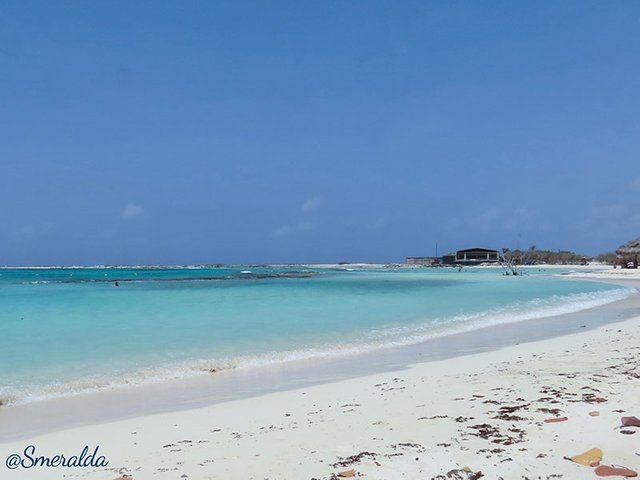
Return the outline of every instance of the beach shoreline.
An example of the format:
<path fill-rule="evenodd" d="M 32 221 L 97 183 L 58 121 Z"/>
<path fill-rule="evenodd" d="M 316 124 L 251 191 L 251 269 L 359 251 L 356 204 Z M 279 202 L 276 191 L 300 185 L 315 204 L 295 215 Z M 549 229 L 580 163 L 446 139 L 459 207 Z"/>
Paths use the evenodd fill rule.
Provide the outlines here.
<path fill-rule="evenodd" d="M 215 478 L 227 474 L 249 478 L 327 478 L 341 469 L 330 465 L 362 452 L 375 453 L 348 464 L 369 478 L 384 478 L 403 471 L 423 475 L 436 475 L 468 465 L 480 471 L 505 475 L 525 472 L 554 474 L 560 471 L 572 478 L 585 473 L 560 458 L 565 454 L 578 453 L 582 444 L 612 442 L 616 454 L 615 463 L 632 463 L 637 457 L 627 449 L 628 439 L 615 430 L 616 409 L 638 415 L 638 380 L 611 369 L 619 359 L 628 371 L 637 359 L 638 328 L 640 324 L 638 295 L 633 295 L 605 326 L 596 322 L 604 307 L 573 313 L 576 325 L 559 336 L 535 338 L 536 327 L 525 331 L 523 341 L 482 351 L 427 361 L 417 356 L 415 363 L 399 362 L 382 371 L 368 372 L 342 379 L 329 375 L 324 381 L 208 404 L 143 415 L 138 412 L 124 418 L 53 428 L 46 432 L 27 432 L 17 438 L 4 437 L 0 450 L 3 455 L 30 443 L 41 449 L 73 449 L 77 443 L 99 442 L 117 469 L 108 473 L 130 473 L 135 478 L 175 478 L 175 470 L 161 471 L 166 463 L 191 478 Z M 472 426 L 487 423 L 522 430 L 527 441 L 516 435 L 510 447 L 474 436 Z M 546 409 L 581 421 L 570 429 L 565 451 L 557 452 L 554 436 L 544 437 L 546 431 L 560 435 L 562 427 L 540 424 L 550 414 L 539 409 Z M 479 400 L 501 391 L 492 401 L 504 405 L 529 404 L 521 409 L 525 421 L 492 420 L 497 404 Z M 597 395 L 616 398 L 595 406 L 583 399 L 582 387 L 597 388 Z M 80 478 L 105 478 L 105 469 L 74 472 Z M 537 409 L 531 407 L 542 397 L 540 390 L 555 391 L 558 398 L 542 402 Z M 543 456 L 530 456 L 514 447 L 525 445 L 528 452 L 533 444 Z M 13 471 L 14 478 L 37 478 L 33 472 Z M 586 407 L 603 410 L 597 419 L 586 416 Z M 622 382 L 634 390 L 628 395 L 619 389 Z M 500 435 L 514 436 L 508 428 L 502 428 Z M 590 429 L 595 426 L 603 427 L 596 436 Z M 278 462 L 266 457 L 284 454 Z M 275 382 L 277 374 L 265 379 Z M 331 443 L 338 437 L 342 443 Z M 303 459 L 305 453 L 316 453 Z"/>

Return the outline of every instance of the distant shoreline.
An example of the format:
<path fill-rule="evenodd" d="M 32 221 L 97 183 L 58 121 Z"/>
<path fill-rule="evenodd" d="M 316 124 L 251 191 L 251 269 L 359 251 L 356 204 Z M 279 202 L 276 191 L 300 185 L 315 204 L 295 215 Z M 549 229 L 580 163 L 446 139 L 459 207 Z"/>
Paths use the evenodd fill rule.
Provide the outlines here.
<path fill-rule="evenodd" d="M 250 263 L 244 264 L 191 264 L 187 265 L 171 264 L 163 265 L 159 264 L 125 265 L 47 265 L 25 266 L 0 266 L 0 270 L 46 270 L 91 269 L 200 269 L 223 268 L 316 268 L 320 269 L 373 268 L 377 269 L 392 268 L 406 268 L 410 269 L 433 268 L 459 268 L 455 265 L 439 266 L 428 266 L 388 262 L 390 263 L 321 263 L 257 264 Z M 587 265 L 569 264 L 550 264 L 526 265 L 521 267 L 525 269 L 556 268 L 566 268 L 583 270 L 606 269 L 612 269 L 611 265 L 596 263 Z M 500 268 L 499 264 L 467 266 L 463 268 Z"/>
<path fill-rule="evenodd" d="M 199 269 L 222 268 L 346 268 L 350 267 L 365 268 L 397 268 L 401 267 L 414 268 L 424 268 L 420 266 L 401 264 L 392 264 L 360 263 L 346 264 L 342 263 L 334 264 L 249 264 L 202 264 L 180 265 L 176 264 L 158 265 L 147 264 L 139 265 L 71 265 L 29 266 L 0 266 L 0 270 L 30 270 L 69 269 Z"/>

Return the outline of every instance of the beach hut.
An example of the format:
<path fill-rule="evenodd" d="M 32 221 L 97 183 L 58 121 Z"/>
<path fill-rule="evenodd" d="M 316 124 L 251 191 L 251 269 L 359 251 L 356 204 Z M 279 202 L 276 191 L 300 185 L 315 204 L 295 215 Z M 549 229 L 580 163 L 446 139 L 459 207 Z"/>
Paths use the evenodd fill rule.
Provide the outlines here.
<path fill-rule="evenodd" d="M 623 267 L 627 267 L 629 263 L 633 263 L 633 268 L 638 268 L 638 258 L 640 254 L 640 237 L 626 243 L 617 249 L 616 252 L 622 259 Z"/>

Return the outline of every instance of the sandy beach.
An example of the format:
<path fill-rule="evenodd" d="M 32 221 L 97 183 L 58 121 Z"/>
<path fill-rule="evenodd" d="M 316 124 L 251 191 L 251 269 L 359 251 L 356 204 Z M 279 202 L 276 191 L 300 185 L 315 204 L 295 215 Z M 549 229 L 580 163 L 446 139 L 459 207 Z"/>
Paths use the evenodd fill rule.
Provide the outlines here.
<path fill-rule="evenodd" d="M 412 364 L 407 368 L 296 389 L 281 391 L 195 408 L 81 426 L 0 443 L 2 462 L 17 453 L 29 465 L 24 449 L 33 444 L 29 456 L 79 455 L 86 445 L 91 453 L 96 447 L 109 465 L 83 468 L 59 467 L 5 468 L 2 478 L 30 479 L 59 478 L 209 479 L 228 478 L 265 479 L 328 479 L 342 476 L 374 479 L 405 478 L 463 479 L 596 478 L 595 468 L 564 459 L 598 447 L 603 453 L 601 463 L 640 470 L 639 427 L 621 428 L 621 417 L 640 416 L 640 316 L 573 334 L 442 360 Z M 625 285 L 640 286 L 637 275 L 625 274 Z"/>

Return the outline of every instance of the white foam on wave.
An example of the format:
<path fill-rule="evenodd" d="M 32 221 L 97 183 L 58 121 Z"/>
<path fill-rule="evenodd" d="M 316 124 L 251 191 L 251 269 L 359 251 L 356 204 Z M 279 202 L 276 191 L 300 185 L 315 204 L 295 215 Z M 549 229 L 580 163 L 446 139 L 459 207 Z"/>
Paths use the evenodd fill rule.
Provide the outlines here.
<path fill-rule="evenodd" d="M 619 288 L 611 290 L 563 295 L 554 295 L 546 298 L 514 303 L 507 307 L 501 307 L 480 312 L 438 319 L 416 327 L 406 326 L 374 331 L 369 334 L 374 338 L 391 340 L 390 345 L 404 345 L 417 343 L 431 339 L 459 333 L 463 333 L 489 327 L 548 317 L 563 315 L 578 312 L 622 300 L 637 291 L 631 288 Z"/>
<path fill-rule="evenodd" d="M 164 367 L 146 368 L 116 378 L 108 376 L 92 376 L 82 380 L 45 386 L 34 386 L 22 391 L 15 389 L 4 391 L 0 399 L 1 404 L 20 404 L 110 389 L 161 382 L 214 373 L 222 370 L 255 368 L 286 363 L 351 355 L 369 352 L 373 350 L 413 345 L 429 340 L 488 327 L 577 312 L 625 299 L 637 290 L 630 288 L 619 288 L 611 290 L 555 296 L 512 304 L 506 307 L 492 309 L 476 313 L 433 319 L 421 324 L 374 330 L 365 334 L 365 341 L 357 344 L 326 344 L 308 348 L 285 351 L 278 351 L 257 355 L 248 355 L 225 359 L 206 359 Z"/>

